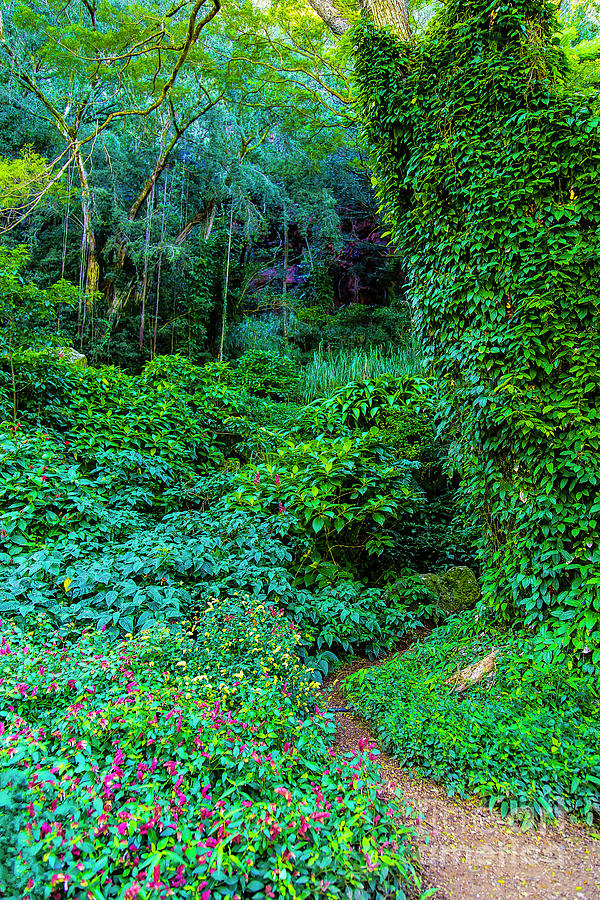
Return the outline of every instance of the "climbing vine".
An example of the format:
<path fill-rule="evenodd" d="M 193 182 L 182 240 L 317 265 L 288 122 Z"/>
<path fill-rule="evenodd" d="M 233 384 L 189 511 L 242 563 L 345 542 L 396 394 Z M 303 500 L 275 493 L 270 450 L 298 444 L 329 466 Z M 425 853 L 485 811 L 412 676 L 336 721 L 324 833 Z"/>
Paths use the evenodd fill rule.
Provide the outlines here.
<path fill-rule="evenodd" d="M 538 0 L 448 0 L 420 42 L 405 45 L 390 33 L 363 23 L 355 29 L 359 99 L 383 212 L 409 278 L 410 295 L 425 351 L 443 389 L 443 422 L 453 441 L 453 457 L 462 474 L 462 491 L 469 508 L 484 524 L 481 546 L 487 607 L 501 618 L 534 626 L 548 658 L 574 649 L 585 666 L 600 664 L 599 452 L 600 336 L 598 331 L 600 256 L 600 110 L 597 101 L 567 89 L 565 57 L 553 38 L 557 28 L 552 7 Z"/>

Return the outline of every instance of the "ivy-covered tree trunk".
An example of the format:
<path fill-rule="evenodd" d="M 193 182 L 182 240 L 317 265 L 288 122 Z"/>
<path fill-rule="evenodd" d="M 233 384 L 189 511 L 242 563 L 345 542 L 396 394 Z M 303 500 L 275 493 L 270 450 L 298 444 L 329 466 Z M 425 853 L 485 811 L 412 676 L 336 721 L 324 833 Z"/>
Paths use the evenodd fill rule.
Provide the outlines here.
<path fill-rule="evenodd" d="M 600 665 L 600 317 L 600 109 L 597 100 L 567 91 L 564 56 L 552 39 L 558 27 L 551 7 L 538 0 L 507 0 L 491 6 L 486 0 L 449 0 L 422 42 L 412 46 L 366 24 L 357 29 L 357 76 L 378 189 L 390 231 L 410 275 L 410 293 L 424 348 L 445 397 L 443 411 L 467 505 L 483 524 L 481 551 L 485 569 L 484 594 L 489 610 L 535 628 L 547 655 L 574 649 L 583 665 Z"/>

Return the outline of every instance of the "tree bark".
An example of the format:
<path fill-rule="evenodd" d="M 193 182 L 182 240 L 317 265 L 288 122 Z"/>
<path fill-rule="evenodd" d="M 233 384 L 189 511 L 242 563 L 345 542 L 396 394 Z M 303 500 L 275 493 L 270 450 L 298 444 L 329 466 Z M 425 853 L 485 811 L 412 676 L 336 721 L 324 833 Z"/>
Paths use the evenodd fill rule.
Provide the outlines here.
<path fill-rule="evenodd" d="M 498 648 L 494 648 L 490 653 L 481 660 L 470 665 L 456 673 L 444 682 L 451 686 L 453 692 L 457 692 L 461 693 L 465 691 L 470 687 L 482 681 L 485 676 L 492 677 L 496 669 L 496 660 L 500 652 Z"/>
<path fill-rule="evenodd" d="M 207 204 L 203 211 L 197 214 L 187 221 L 175 239 L 175 243 L 179 245 L 185 242 L 194 228 L 201 226 L 204 240 L 208 240 L 213 226 L 217 204 L 215 200 L 211 200 Z"/>
<path fill-rule="evenodd" d="M 388 27 L 404 41 L 412 41 L 412 34 L 410 26 L 408 0 L 359 0 L 361 9 L 377 28 Z M 352 23 L 343 15 L 332 0 L 307 0 L 308 4 L 326 24 L 333 34 L 341 36 L 350 28 Z"/>
<path fill-rule="evenodd" d="M 343 16 L 331 0 L 307 0 L 312 9 L 316 12 L 334 34 L 341 36 L 351 27 L 350 21 Z"/>
<path fill-rule="evenodd" d="M 147 201 L 146 220 L 146 227 L 144 251 L 144 260 L 141 291 L 141 307 L 140 320 L 139 343 L 139 350 L 142 351 L 143 347 L 145 323 L 145 312 L 148 283 L 148 262 L 153 210 L 154 186 Z"/>
<path fill-rule="evenodd" d="M 361 6 L 363 10 L 377 28 L 388 27 L 401 39 L 408 42 L 412 40 L 412 33 L 410 25 L 408 0 L 360 0 Z"/>

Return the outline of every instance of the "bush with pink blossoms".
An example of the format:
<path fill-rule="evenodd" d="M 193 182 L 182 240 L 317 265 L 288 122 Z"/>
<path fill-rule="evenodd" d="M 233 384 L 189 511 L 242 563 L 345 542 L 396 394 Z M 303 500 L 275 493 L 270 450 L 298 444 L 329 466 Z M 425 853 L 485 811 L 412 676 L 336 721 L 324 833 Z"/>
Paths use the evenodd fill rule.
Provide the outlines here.
<path fill-rule="evenodd" d="M 16 900 L 75 898 L 82 900 L 158 900 L 164 898 L 312 898 L 317 897 L 400 898 L 418 882 L 408 829 L 397 821 L 395 808 L 381 798 L 374 762 L 367 748 L 359 758 L 337 758 L 332 749 L 333 721 L 313 708 L 312 716 L 302 711 L 314 697 L 309 671 L 301 672 L 292 651 L 297 639 L 293 627 L 275 610 L 244 597 L 213 605 L 184 633 L 155 628 L 123 641 L 92 631 L 56 638 L 41 617 L 28 633 L 10 622 L 2 623 L 0 641 L 0 798 L 5 812 L 0 819 L 0 894 Z"/>

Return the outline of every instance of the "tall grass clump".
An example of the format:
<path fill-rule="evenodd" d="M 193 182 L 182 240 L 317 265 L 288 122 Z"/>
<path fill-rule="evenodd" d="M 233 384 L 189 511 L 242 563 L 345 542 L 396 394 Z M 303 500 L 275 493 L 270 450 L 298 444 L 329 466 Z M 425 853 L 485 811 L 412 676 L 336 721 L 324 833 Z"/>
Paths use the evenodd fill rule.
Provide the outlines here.
<path fill-rule="evenodd" d="M 308 403 L 317 398 L 330 396 L 338 389 L 352 381 L 365 380 L 387 374 L 395 376 L 411 374 L 422 374 L 422 365 L 415 344 L 408 342 L 401 348 L 391 346 L 373 347 L 366 350 L 326 350 L 322 342 L 304 369 L 302 392 L 303 399 Z"/>

